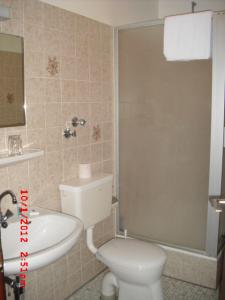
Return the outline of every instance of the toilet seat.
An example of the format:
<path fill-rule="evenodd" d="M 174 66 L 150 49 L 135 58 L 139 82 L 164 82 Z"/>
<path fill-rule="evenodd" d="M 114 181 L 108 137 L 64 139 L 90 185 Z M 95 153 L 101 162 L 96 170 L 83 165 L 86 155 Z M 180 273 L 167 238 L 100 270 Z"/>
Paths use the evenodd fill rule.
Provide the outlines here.
<path fill-rule="evenodd" d="M 150 243 L 141 241 L 136 239 L 127 239 L 115 238 L 105 244 L 98 249 L 97 258 L 109 267 L 112 271 L 116 275 L 123 279 L 129 280 L 129 282 L 133 282 L 141 284 L 147 284 L 150 282 L 152 282 L 159 277 L 159 273 L 161 273 L 166 260 L 166 255 L 163 249 L 158 246 L 154 245 Z"/>

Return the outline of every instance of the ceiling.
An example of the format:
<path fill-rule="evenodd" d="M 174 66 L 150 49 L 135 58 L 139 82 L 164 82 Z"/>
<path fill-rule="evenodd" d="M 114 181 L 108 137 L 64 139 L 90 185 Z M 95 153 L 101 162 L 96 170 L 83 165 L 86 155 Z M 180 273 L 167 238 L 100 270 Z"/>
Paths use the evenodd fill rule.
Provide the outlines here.
<path fill-rule="evenodd" d="M 158 15 L 158 0 L 40 0 L 43 2 L 65 9 L 82 15 L 113 26 L 117 26 L 131 23 L 138 22 L 151 19 L 156 19 Z"/>
<path fill-rule="evenodd" d="M 117 26 L 154 19 L 162 18 L 169 15 L 191 12 L 191 0 L 40 0 L 43 2 L 65 9 L 113 26 Z M 212 10 L 216 11 L 225 10 L 225 0 L 195 0 L 196 4 L 196 11 L 207 10 Z"/>

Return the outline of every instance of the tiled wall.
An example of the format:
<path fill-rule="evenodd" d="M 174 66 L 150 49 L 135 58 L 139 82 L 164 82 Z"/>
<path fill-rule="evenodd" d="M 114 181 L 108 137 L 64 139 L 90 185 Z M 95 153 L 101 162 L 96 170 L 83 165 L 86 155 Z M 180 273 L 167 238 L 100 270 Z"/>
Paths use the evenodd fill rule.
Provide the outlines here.
<path fill-rule="evenodd" d="M 60 210 L 59 183 L 66 179 L 77 175 L 78 163 L 90 162 L 94 172 L 112 172 L 113 166 L 113 74 L 112 47 L 113 35 L 112 28 L 81 16 L 56 8 L 35 0 L 0 0 L 0 3 L 12 7 L 12 17 L 10 21 L 0 22 L 1 32 L 24 36 L 25 52 L 25 86 L 27 123 L 25 127 L 5 128 L 0 129 L 0 150 L 7 149 L 7 136 L 11 134 L 22 134 L 23 144 L 45 150 L 45 155 L 37 159 L 0 169 L 0 193 L 8 187 L 17 193 L 22 188 L 28 188 L 30 196 L 30 204 Z M 102 267 L 88 251 L 82 239 L 68 255 L 49 267 L 39 271 L 31 273 L 30 286 L 27 293 L 27 299 L 62 299 L 97 273 Z M 77 128 L 77 137 L 66 140 L 62 135 L 63 130 L 74 115 L 86 119 L 89 123 L 83 128 Z M 113 234 L 112 217 L 97 226 L 95 239 L 100 243 L 110 238 Z M 5 199 L 2 204 L 3 207 L 10 207 L 10 199 Z"/>
<path fill-rule="evenodd" d="M 219 255 L 218 258 L 209 257 L 205 255 L 198 253 L 198 254 L 190 251 L 180 250 L 175 248 L 169 247 L 165 248 L 167 255 L 167 260 L 163 274 L 166 276 L 187 282 L 204 287 L 212 289 L 216 289 L 219 284 L 221 279 L 222 255 Z"/>

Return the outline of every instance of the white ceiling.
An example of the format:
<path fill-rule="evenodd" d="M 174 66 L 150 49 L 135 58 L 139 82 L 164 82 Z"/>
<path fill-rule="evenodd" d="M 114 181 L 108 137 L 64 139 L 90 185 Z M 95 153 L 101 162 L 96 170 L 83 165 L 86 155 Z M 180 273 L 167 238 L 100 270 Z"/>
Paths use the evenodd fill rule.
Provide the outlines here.
<path fill-rule="evenodd" d="M 113 26 L 117 26 L 132 23 L 153 19 L 162 18 L 168 15 L 190 12 L 191 10 L 191 0 L 40 0 L 42 1 L 82 15 Z M 215 10 L 213 11 L 225 10 L 225 0 L 194 0 L 197 4 L 196 11 L 205 10 Z"/>
<path fill-rule="evenodd" d="M 158 16 L 158 0 L 41 0 L 41 1 L 82 15 L 113 26 L 117 26 L 131 23 L 138 22 L 151 19 L 156 19 Z"/>

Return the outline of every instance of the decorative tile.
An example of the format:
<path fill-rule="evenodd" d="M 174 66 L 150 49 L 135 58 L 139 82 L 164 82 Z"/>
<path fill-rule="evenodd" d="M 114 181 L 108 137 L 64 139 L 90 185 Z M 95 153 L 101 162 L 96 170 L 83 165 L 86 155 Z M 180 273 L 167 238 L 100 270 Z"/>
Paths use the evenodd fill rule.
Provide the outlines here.
<path fill-rule="evenodd" d="M 52 76 L 54 76 L 59 73 L 59 62 L 58 62 L 56 57 L 48 57 L 48 65 L 46 69 L 47 69 L 48 73 Z"/>
<path fill-rule="evenodd" d="M 15 95 L 12 93 L 8 93 L 6 97 L 7 99 L 7 103 L 11 104 L 14 103 L 15 99 Z"/>
<path fill-rule="evenodd" d="M 101 130 L 99 125 L 95 125 L 97 126 L 93 126 L 93 130 L 92 137 L 95 142 L 99 141 L 101 138 Z"/>

